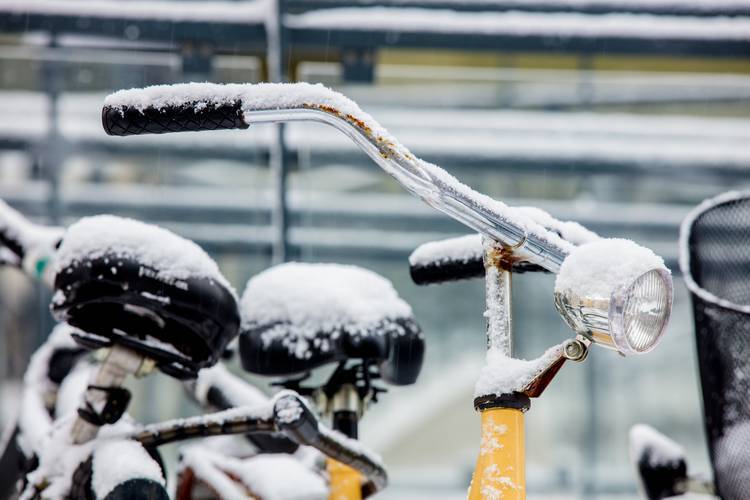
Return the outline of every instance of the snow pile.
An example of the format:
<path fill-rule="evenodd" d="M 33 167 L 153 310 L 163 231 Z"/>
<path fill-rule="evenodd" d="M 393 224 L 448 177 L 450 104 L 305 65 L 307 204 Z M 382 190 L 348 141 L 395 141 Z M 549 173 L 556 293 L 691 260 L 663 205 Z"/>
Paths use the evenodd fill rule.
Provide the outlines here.
<path fill-rule="evenodd" d="M 297 421 L 302 415 L 304 411 L 301 401 L 294 397 L 277 397 L 274 411 L 278 422 L 288 424 Z"/>
<path fill-rule="evenodd" d="M 499 349 L 487 349 L 486 362 L 475 385 L 474 398 L 478 398 L 483 396 L 509 394 L 515 392 L 522 392 L 534 378 L 543 372 L 555 358 L 561 355 L 563 343 L 552 347 L 539 357 L 531 360 L 516 359 L 508 356 Z"/>
<path fill-rule="evenodd" d="M 685 460 L 685 450 L 678 444 L 664 435 L 660 433 L 652 427 L 645 424 L 636 424 L 630 429 L 629 436 L 629 449 L 631 461 L 637 465 L 644 456 L 648 456 L 648 462 L 651 467 L 673 466 L 677 464 L 681 461 Z"/>
<path fill-rule="evenodd" d="M 35 470 L 27 475 L 29 485 L 19 500 L 30 500 L 38 495 L 33 485 L 48 483 L 43 493 L 43 498 L 53 500 L 61 500 L 68 497 L 71 486 L 72 475 L 80 464 L 85 461 L 100 448 L 117 441 L 121 435 L 132 429 L 132 422 L 127 418 L 122 418 L 116 424 L 102 426 L 96 439 L 80 445 L 73 444 L 71 439 L 72 427 L 77 415 L 71 414 L 64 418 L 58 419 L 46 433 L 38 455 L 39 465 Z M 117 474 L 121 477 L 141 477 L 143 466 L 140 462 L 143 457 L 130 457 L 119 463 L 120 471 L 107 471 L 108 473 Z M 162 477 L 161 484 L 165 483 Z"/>
<path fill-rule="evenodd" d="M 114 440 L 110 441 L 106 440 L 97 446 L 93 456 L 92 470 L 93 474 L 92 481 L 92 488 L 97 498 L 104 498 L 118 485 L 130 479 L 138 478 L 151 480 L 165 487 L 165 481 L 162 475 L 160 467 L 140 444 L 134 441 L 122 440 Z"/>
<path fill-rule="evenodd" d="M 592 298 L 609 299 L 614 289 L 619 286 L 630 283 L 643 274 L 654 269 L 668 270 L 665 265 L 663 259 L 650 250 L 626 239 L 601 239 L 578 247 L 566 257 L 556 278 L 555 292 L 571 291 L 578 296 Z"/>
<path fill-rule="evenodd" d="M 220 498 L 233 499 L 247 498 L 247 490 L 254 496 L 268 500 L 322 500 L 328 498 L 328 488 L 322 476 L 310 470 L 294 457 L 285 454 L 263 455 L 242 459 L 215 452 L 200 445 L 194 445 L 182 449 L 181 467 L 191 469 L 199 480 L 204 481 Z"/>
<path fill-rule="evenodd" d="M 209 390 L 213 387 L 217 389 L 230 401 L 233 406 L 262 405 L 266 404 L 270 401 L 260 390 L 253 386 L 248 382 L 233 374 L 222 363 L 218 363 L 212 367 L 199 370 L 193 391 L 194 396 L 201 405 L 205 407 L 209 404 L 207 399 Z"/>
<path fill-rule="evenodd" d="M 428 266 L 435 263 L 456 262 L 465 262 L 483 258 L 483 252 L 482 237 L 479 233 L 470 235 L 425 243 L 416 248 L 409 257 L 409 262 L 411 266 Z"/>
<path fill-rule="evenodd" d="M 486 35 L 567 37 L 576 38 L 624 38 L 702 40 L 750 40 L 750 20 L 744 18 L 720 17 L 716 18 L 635 14 L 615 14 L 593 15 L 574 13 L 541 13 L 510 11 L 506 12 L 460 12 L 434 9 L 382 7 L 358 8 L 344 8 L 321 9 L 284 17 L 285 25 L 290 28 L 305 29 L 360 31 L 384 30 L 390 32 Z"/>
<path fill-rule="evenodd" d="M 490 222 L 491 227 L 505 221 L 530 237 L 535 237 L 552 250 L 564 254 L 571 252 L 574 245 L 545 228 L 545 224 L 555 226 L 553 230 L 571 234 L 571 239 L 586 238 L 592 236 L 569 224 L 556 221 L 543 211 L 525 209 L 519 210 L 478 192 L 465 185 L 439 167 L 417 158 L 382 126 L 350 99 L 319 84 L 300 83 L 288 84 L 231 84 L 189 83 L 185 84 L 156 86 L 140 89 L 122 90 L 108 96 L 104 102 L 105 107 L 122 110 L 128 108 L 139 110 L 191 106 L 197 110 L 206 106 L 241 105 L 247 124 L 252 123 L 252 112 L 285 109 L 311 109 L 334 115 L 347 122 L 375 143 L 380 150 L 380 155 L 386 158 L 395 158 L 400 165 L 379 163 L 385 170 L 402 182 L 405 174 L 430 187 L 421 186 L 418 191 L 412 186 L 406 186 L 431 205 L 452 215 L 461 210 L 456 209 L 456 201 Z M 484 226 L 474 222 L 473 229 L 481 230 Z M 516 244 L 517 240 L 505 243 Z"/>
<path fill-rule="evenodd" d="M 314 337 L 322 332 L 333 333 L 333 338 L 341 332 L 357 335 L 368 335 L 385 321 L 412 317 L 411 307 L 399 297 L 391 282 L 371 271 L 351 265 L 327 264 L 288 263 L 270 268 L 250 279 L 240 302 L 243 329 L 248 330 L 272 326 L 261 335 L 265 344 L 277 339 L 284 339 L 291 351 L 300 357 L 307 356 L 310 342 L 319 341 Z"/>
<path fill-rule="evenodd" d="M 233 292 L 233 289 L 221 273 L 215 261 L 208 256 L 198 245 L 165 229 L 131 219 L 108 215 L 100 215 L 81 219 L 67 229 L 56 258 L 56 273 L 60 272 L 68 267 L 78 264 L 85 260 L 106 257 L 128 259 L 132 259 L 156 271 L 156 278 L 167 283 L 172 283 L 192 278 L 205 278 L 216 282 Z M 116 275 L 117 267 L 122 263 L 112 260 L 112 273 Z"/>
<path fill-rule="evenodd" d="M 575 245 L 580 245 L 597 240 L 600 237 L 595 233 L 587 229 L 579 223 L 571 221 L 561 221 L 554 218 L 547 212 L 537 207 L 526 206 L 524 207 L 517 207 L 517 210 L 537 223 L 549 230 L 556 232 L 565 240 Z"/>

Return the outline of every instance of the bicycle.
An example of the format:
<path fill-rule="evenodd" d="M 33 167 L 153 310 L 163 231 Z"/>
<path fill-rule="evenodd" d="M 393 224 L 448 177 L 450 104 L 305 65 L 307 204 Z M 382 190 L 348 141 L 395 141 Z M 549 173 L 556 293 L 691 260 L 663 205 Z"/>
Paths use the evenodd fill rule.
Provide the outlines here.
<path fill-rule="evenodd" d="M 655 348 L 664 332 L 671 312 L 673 287 L 671 275 L 660 257 L 630 241 L 598 239 L 574 224 L 560 222 L 540 210 L 518 210 L 475 191 L 435 165 L 420 160 L 349 99 L 320 85 L 300 83 L 243 85 L 185 84 L 119 91 L 105 98 L 102 114 L 102 124 L 107 134 L 120 136 L 223 129 L 247 129 L 251 124 L 309 120 L 332 126 L 352 139 L 367 155 L 412 194 L 482 235 L 482 259 L 486 281 L 488 362 L 477 385 L 474 404 L 481 414 L 482 442 L 468 498 L 525 498 L 525 481 L 523 446 L 523 414 L 530 408 L 530 398 L 539 396 L 566 360 L 583 361 L 591 344 L 598 344 L 625 355 L 642 354 Z M 512 270 L 546 271 L 558 274 L 554 299 L 557 308 L 576 336 L 549 349 L 545 354 L 531 361 L 513 360 L 510 306 L 511 274 Z M 452 277 L 464 277 L 468 260 L 448 261 Z M 441 266 L 441 259 L 429 259 L 425 268 Z M 475 261 L 467 268 L 476 275 Z"/>
<path fill-rule="evenodd" d="M 358 424 L 370 404 L 377 402 L 380 394 L 387 391 L 374 383 L 379 379 L 391 385 L 403 386 L 415 383 L 421 370 L 425 348 L 424 336 L 408 304 L 400 298 L 390 282 L 373 272 L 355 266 L 332 264 L 287 263 L 273 267 L 255 276 L 249 281 L 240 301 L 242 322 L 239 346 L 240 359 L 245 370 L 259 375 L 285 377 L 274 384 L 311 398 L 333 428 L 352 439 L 358 438 Z M 360 488 L 361 474 L 352 468 L 329 459 L 326 466 L 330 479 L 331 499 L 356 499 L 369 494 Z M 303 386 L 313 369 L 333 364 L 337 367 L 324 383 Z"/>
<path fill-rule="evenodd" d="M 111 216 L 86 217 L 63 232 L 55 228 L 56 239 L 31 237 L 48 233 L 2 203 L 0 213 L 0 240 L 16 257 L 7 261 L 19 265 L 36 255 L 37 265 L 24 267 L 53 280 L 55 293 L 51 307 L 57 318 L 68 322 L 37 351 L 24 393 L 23 411 L 13 444 L 26 441 L 28 463 L 20 498 L 167 498 L 164 469 L 155 449 L 163 444 L 198 437 L 237 434 L 281 434 L 296 446 L 309 446 L 360 471 L 369 492 L 384 488 L 387 475 L 376 457 L 355 442 L 324 427 L 297 394 L 285 390 L 266 402 L 196 417 L 140 426 L 125 415 L 131 394 L 121 385 L 127 375 L 144 376 L 156 369 L 176 378 L 194 378 L 200 369 L 216 364 L 228 342 L 238 333 L 239 317 L 235 295 L 212 260 L 196 245 L 161 228 Z M 65 401 L 56 397 L 57 389 L 74 378 L 72 395 L 82 395 L 82 405 L 53 419 L 50 410 L 57 410 Z M 81 347 L 102 353 L 99 362 L 80 370 L 84 376 L 72 376 L 83 356 Z M 71 349 L 75 355 L 64 357 L 63 369 L 55 369 L 59 354 Z M 57 384 L 47 392 L 48 381 Z"/>

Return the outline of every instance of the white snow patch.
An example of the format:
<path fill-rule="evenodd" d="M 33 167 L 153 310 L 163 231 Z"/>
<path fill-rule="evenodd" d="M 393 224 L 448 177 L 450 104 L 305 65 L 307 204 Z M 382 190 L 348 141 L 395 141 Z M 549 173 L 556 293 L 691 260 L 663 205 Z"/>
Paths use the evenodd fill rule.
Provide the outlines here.
<path fill-rule="evenodd" d="M 483 255 L 483 251 L 482 238 L 480 234 L 474 234 L 459 237 L 425 243 L 416 248 L 409 257 L 409 263 L 413 266 L 427 266 L 433 263 L 454 262 L 466 262 L 477 259 L 481 259 Z"/>
<path fill-rule="evenodd" d="M 34 471 L 27 475 L 29 485 L 19 499 L 28 500 L 35 497 L 36 492 L 33 485 L 47 483 L 49 485 L 44 489 L 43 498 L 53 500 L 61 500 L 68 497 L 71 485 L 72 476 L 76 468 L 83 462 L 99 447 L 111 442 L 132 427 L 132 422 L 127 418 L 122 418 L 115 424 L 102 426 L 96 439 L 80 445 L 74 445 L 71 440 L 71 430 L 77 415 L 72 414 L 55 421 L 45 434 L 42 447 L 38 450 L 39 466 Z"/>
<path fill-rule="evenodd" d="M 63 234 L 63 230 L 58 227 L 50 227 L 32 223 L 25 217 L 2 200 L 0 200 L 0 233 L 3 233 L 13 240 L 17 241 L 23 247 L 25 251 L 30 250 L 36 247 L 53 247 Z"/>
<path fill-rule="evenodd" d="M 371 271 L 354 266 L 334 264 L 287 263 L 273 267 L 251 278 L 248 283 L 240 303 L 244 329 L 279 323 L 279 327 L 264 332 L 263 340 L 268 343 L 277 338 L 283 338 L 292 352 L 301 358 L 306 355 L 316 333 L 344 331 L 357 335 L 365 335 L 386 320 L 412 317 L 411 307 L 399 297 L 391 282 Z"/>
<path fill-rule="evenodd" d="M 138 478 L 151 480 L 165 487 L 165 482 L 159 466 L 138 442 L 125 440 L 116 440 L 114 441 L 106 441 L 97 446 L 93 454 L 93 468 L 92 486 L 97 498 L 103 498 L 113 490 L 117 485 L 130 479 Z"/>
<path fill-rule="evenodd" d="M 6 247 L 0 247 L 0 265 L 8 265 L 17 266 L 20 264 L 20 260 L 17 255 L 12 252 Z"/>
<path fill-rule="evenodd" d="M 581 297 L 609 299 L 615 287 L 633 282 L 636 278 L 653 269 L 660 269 L 668 271 L 662 258 L 649 249 L 641 246 L 630 240 L 614 238 L 612 239 L 603 239 L 582 245 L 569 254 L 564 261 L 556 278 L 555 292 L 563 292 L 569 290 Z"/>
<path fill-rule="evenodd" d="M 517 207 L 517 210 L 547 229 L 559 233 L 562 238 L 575 245 L 579 245 L 598 240 L 599 236 L 578 223 L 573 221 L 561 221 L 554 218 L 547 212 L 537 207 L 526 206 L 524 207 Z"/>
<path fill-rule="evenodd" d="M 203 481 L 217 494 L 226 499 L 247 499 L 247 490 L 257 497 L 269 500 L 322 500 L 328 497 L 328 488 L 322 476 L 304 466 L 299 460 L 287 455 L 262 455 L 241 459 L 211 450 L 199 445 L 183 448 L 181 466 L 191 468 L 198 478 Z M 230 478 L 228 474 L 232 475 L 236 480 Z"/>
<path fill-rule="evenodd" d="M 53 423 L 49 411 L 54 408 L 58 386 L 48 378 L 49 363 L 54 352 L 59 349 L 77 349 L 77 345 L 70 334 L 76 331 L 73 327 L 63 323 L 58 325 L 54 328 L 45 342 L 35 352 L 32 356 L 24 376 L 24 383 L 21 398 L 18 422 L 24 444 L 29 447 L 31 452 L 39 453 L 42 449 L 46 434 L 50 429 Z"/>
<path fill-rule="evenodd" d="M 240 477 L 250 490 L 261 498 L 269 500 L 322 500 L 328 498 L 328 489 L 325 481 L 321 476 L 306 468 L 295 458 L 281 454 L 264 454 L 245 460 L 240 463 L 236 461 L 229 461 L 223 465 L 224 469 Z"/>
<path fill-rule="evenodd" d="M 508 426 L 504 424 L 499 424 L 492 422 L 488 422 L 482 425 L 487 426 L 487 429 L 483 429 L 480 447 L 480 455 L 485 455 L 490 454 L 503 448 L 504 446 L 497 437 L 507 434 Z"/>
<path fill-rule="evenodd" d="M 67 229 L 56 258 L 56 272 L 87 259 L 95 259 L 110 254 L 118 258 L 133 259 L 155 271 L 157 279 L 184 289 L 188 285 L 182 281 L 191 278 L 206 278 L 214 281 L 234 293 L 233 289 L 221 273 L 215 261 L 195 243 L 160 227 L 131 219 L 108 215 L 99 215 L 81 219 Z"/>
<path fill-rule="evenodd" d="M 649 425 L 643 424 L 636 424 L 629 430 L 629 449 L 631 461 L 636 465 L 644 453 L 649 453 L 649 464 L 654 467 L 673 464 L 685 459 L 685 450 L 677 443 L 659 432 Z"/>
<path fill-rule="evenodd" d="M 484 396 L 508 394 L 515 392 L 522 392 L 530 382 L 546 368 L 552 360 L 561 354 L 564 342 L 550 348 L 539 357 L 531 360 L 526 360 L 509 357 L 499 349 L 487 349 L 486 362 L 475 385 L 474 396 L 476 398 Z"/>
<path fill-rule="evenodd" d="M 574 13 L 492 12 L 458 12 L 451 10 L 385 7 L 347 8 L 321 9 L 295 15 L 289 14 L 284 17 L 286 27 L 334 30 L 385 30 L 391 32 L 499 35 L 520 36 L 546 36 L 580 38 L 599 38 L 603 37 L 626 38 L 700 40 L 750 40 L 750 20 L 744 18 L 720 17 L 715 18 L 637 14 L 613 14 L 593 15 Z"/>
<path fill-rule="evenodd" d="M 357 454 L 364 456 L 371 462 L 384 469 L 385 468 L 381 457 L 376 453 L 368 448 L 358 440 L 350 438 L 339 431 L 320 425 L 319 430 L 320 434 L 337 443 L 342 447 L 351 450 Z"/>
<path fill-rule="evenodd" d="M 213 387 L 217 389 L 235 406 L 262 405 L 269 403 L 269 400 L 261 391 L 239 377 L 233 374 L 221 363 L 218 363 L 212 367 L 203 369 L 199 371 L 195 384 L 194 395 L 200 404 L 204 406 L 208 404 L 207 398 L 209 390 Z"/>
<path fill-rule="evenodd" d="M 240 1 L 236 2 L 218 1 L 209 3 L 185 2 L 177 5 L 170 1 L 154 1 L 130 0 L 123 2 L 108 0 L 67 0 L 63 2 L 56 0 L 0 0 L 0 12 L 7 12 L 17 14 L 35 14 L 66 15 L 80 17 L 88 16 L 99 18 L 160 20 L 177 22 L 186 21 L 258 24 L 265 23 L 273 4 L 268 0 Z"/>
<path fill-rule="evenodd" d="M 282 398 L 277 400 L 275 407 L 275 412 L 279 421 L 283 423 L 292 423 L 299 419 L 303 413 L 303 408 L 300 403 L 296 398 Z"/>
<path fill-rule="evenodd" d="M 92 379 L 93 371 L 98 369 L 99 366 L 87 361 L 80 361 L 70 372 L 61 383 L 57 393 L 55 408 L 55 419 L 66 417 L 71 414 L 76 413 L 85 392 L 89 384 Z"/>

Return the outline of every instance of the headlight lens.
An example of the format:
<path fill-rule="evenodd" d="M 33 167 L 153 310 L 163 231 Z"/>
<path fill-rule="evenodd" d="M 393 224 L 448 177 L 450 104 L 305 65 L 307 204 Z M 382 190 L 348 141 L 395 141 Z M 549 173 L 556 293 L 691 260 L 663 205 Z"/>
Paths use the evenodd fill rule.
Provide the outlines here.
<path fill-rule="evenodd" d="M 666 328 L 671 311 L 673 293 L 671 276 L 666 272 L 660 269 L 654 269 L 643 274 L 636 279 L 631 286 L 617 290 L 612 294 L 609 310 L 609 324 L 614 343 L 618 350 L 626 354 L 638 354 L 650 351 L 657 345 Z"/>

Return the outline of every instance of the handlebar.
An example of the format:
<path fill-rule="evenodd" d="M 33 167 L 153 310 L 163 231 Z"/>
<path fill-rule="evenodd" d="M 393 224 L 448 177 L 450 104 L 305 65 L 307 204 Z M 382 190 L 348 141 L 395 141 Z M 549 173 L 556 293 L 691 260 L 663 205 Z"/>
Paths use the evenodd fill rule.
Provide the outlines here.
<path fill-rule="evenodd" d="M 430 205 L 478 232 L 513 250 L 515 258 L 535 264 L 556 273 L 564 259 L 579 241 L 565 233 L 566 223 L 555 220 L 545 213 L 541 218 L 535 213 L 511 207 L 473 190 L 439 167 L 416 157 L 383 127 L 346 97 L 319 84 L 296 83 L 292 84 L 178 84 L 120 91 L 107 97 L 102 112 L 103 127 L 108 134 L 119 136 L 233 128 L 243 129 L 254 123 L 268 123 L 306 121 L 323 123 L 332 126 L 353 140 L 367 155 L 411 193 Z M 556 233 L 562 228 L 563 238 Z"/>
<path fill-rule="evenodd" d="M 269 404 L 241 407 L 211 414 L 147 425 L 123 437 L 133 439 L 148 447 L 154 447 L 169 443 L 198 437 L 237 434 L 260 433 L 264 434 L 280 432 L 296 444 L 315 448 L 327 456 L 352 467 L 362 473 L 368 481 L 362 487 L 363 496 L 367 497 L 385 488 L 387 481 L 387 473 L 378 459 L 366 450 L 355 440 L 322 426 L 298 394 L 288 391 L 284 391 L 276 396 Z"/>

